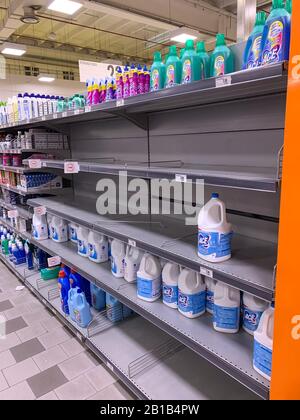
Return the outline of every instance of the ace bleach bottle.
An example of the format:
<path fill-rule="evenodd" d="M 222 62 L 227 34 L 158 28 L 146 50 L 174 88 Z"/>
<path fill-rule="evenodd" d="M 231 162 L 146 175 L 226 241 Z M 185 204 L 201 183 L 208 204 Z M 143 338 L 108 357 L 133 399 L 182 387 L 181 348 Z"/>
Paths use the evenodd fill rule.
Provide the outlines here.
<path fill-rule="evenodd" d="M 213 193 L 211 200 L 200 210 L 198 221 L 198 253 L 199 257 L 207 261 L 216 263 L 225 261 L 231 258 L 232 225 L 227 222 L 226 215 L 226 208 L 224 203 L 219 198 L 219 194 Z"/>

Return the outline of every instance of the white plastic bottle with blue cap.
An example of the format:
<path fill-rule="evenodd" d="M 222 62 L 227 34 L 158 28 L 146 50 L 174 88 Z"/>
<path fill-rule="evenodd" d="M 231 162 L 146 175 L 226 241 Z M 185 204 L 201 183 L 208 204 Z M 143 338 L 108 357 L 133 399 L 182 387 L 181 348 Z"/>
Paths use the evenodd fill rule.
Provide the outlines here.
<path fill-rule="evenodd" d="M 206 287 L 206 311 L 211 314 L 213 314 L 214 308 L 214 300 L 215 288 L 217 283 L 214 279 L 206 277 L 205 279 Z"/>
<path fill-rule="evenodd" d="M 231 224 L 227 222 L 225 205 L 219 198 L 219 194 L 213 193 L 210 201 L 205 205 L 204 205 L 199 214 L 198 221 L 198 253 L 199 257 L 207 261 L 216 263 L 225 261 L 231 258 L 231 252 L 232 228 Z"/>
<path fill-rule="evenodd" d="M 218 282 L 215 287 L 214 302 L 214 316 L 213 323 L 215 331 L 231 334 L 237 333 L 239 331 L 240 323 L 240 311 L 241 297 L 240 291 L 225 284 L 221 282 Z"/>
<path fill-rule="evenodd" d="M 76 223 L 72 222 L 70 223 L 69 224 L 69 239 L 72 243 L 77 244 L 78 242 L 78 231 L 79 227 Z"/>
<path fill-rule="evenodd" d="M 114 239 L 111 244 L 111 271 L 113 275 L 117 278 L 123 278 L 124 276 L 124 268 L 125 260 L 126 248 L 124 243 L 118 240 Z"/>
<path fill-rule="evenodd" d="M 270 306 L 263 314 L 260 320 L 259 326 L 254 335 L 254 347 L 253 362 L 253 366 L 256 372 L 258 372 L 261 376 L 270 381 L 271 380 L 272 366 L 273 343 L 274 327 L 274 308 Z"/>
<path fill-rule="evenodd" d="M 51 222 L 52 230 L 52 239 L 54 242 L 61 243 L 68 242 L 68 223 L 64 220 L 58 217 L 54 217 Z"/>
<path fill-rule="evenodd" d="M 206 310 L 206 287 L 203 276 L 199 273 L 188 269 L 183 269 L 179 275 L 178 284 L 179 291 L 178 304 L 178 309 L 181 314 L 188 318 L 192 319 L 197 318 L 204 314 Z"/>
<path fill-rule="evenodd" d="M 262 316 L 264 312 L 268 307 L 270 305 L 266 302 L 250 294 L 244 293 L 242 301 L 243 301 L 242 309 L 243 317 L 243 329 L 252 336 L 257 329 L 259 325 Z"/>
<path fill-rule="evenodd" d="M 142 259 L 139 270 L 137 274 L 137 296 L 142 300 L 149 302 L 153 302 L 161 298 L 162 275 L 161 277 L 162 271 L 160 261 L 157 257 L 146 253 Z"/>
<path fill-rule="evenodd" d="M 167 262 L 164 266 L 162 271 L 163 291 L 163 303 L 167 306 L 174 309 L 178 309 L 178 284 L 180 272 L 180 267 L 176 264 L 171 262 Z"/>
<path fill-rule="evenodd" d="M 48 229 L 46 217 L 45 215 L 38 215 L 34 214 L 33 217 L 32 230 L 34 239 L 40 241 L 48 239 Z"/>
<path fill-rule="evenodd" d="M 88 242 L 89 230 L 81 226 L 80 226 L 77 233 L 78 243 L 77 241 L 78 247 L 78 254 L 83 257 L 88 258 L 89 255 L 88 250 Z"/>
<path fill-rule="evenodd" d="M 108 261 L 108 242 L 107 238 L 103 235 L 99 233 L 92 231 L 91 230 L 88 237 L 89 255 L 89 259 L 93 262 L 100 264 Z"/>
<path fill-rule="evenodd" d="M 137 273 L 139 269 L 141 261 L 143 256 L 143 252 L 137 248 L 129 245 L 127 247 L 124 266 L 124 278 L 127 282 L 132 283 L 136 282 L 137 280 Z"/>

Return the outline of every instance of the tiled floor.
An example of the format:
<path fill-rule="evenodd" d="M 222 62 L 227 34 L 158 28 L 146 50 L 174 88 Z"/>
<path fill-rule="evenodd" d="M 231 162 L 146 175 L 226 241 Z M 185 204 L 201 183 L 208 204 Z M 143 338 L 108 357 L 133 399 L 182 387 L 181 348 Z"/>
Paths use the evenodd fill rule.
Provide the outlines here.
<path fill-rule="evenodd" d="M 16 291 L 16 287 L 20 285 L 18 280 L 0 261 L 0 400 L 33 400 L 37 399 L 46 400 L 82 400 L 86 399 L 101 400 L 133 399 L 129 392 L 106 368 L 101 362 L 95 359 L 71 334 L 27 289 Z M 6 332 L 5 338 L 1 338 L 4 327 Z"/>

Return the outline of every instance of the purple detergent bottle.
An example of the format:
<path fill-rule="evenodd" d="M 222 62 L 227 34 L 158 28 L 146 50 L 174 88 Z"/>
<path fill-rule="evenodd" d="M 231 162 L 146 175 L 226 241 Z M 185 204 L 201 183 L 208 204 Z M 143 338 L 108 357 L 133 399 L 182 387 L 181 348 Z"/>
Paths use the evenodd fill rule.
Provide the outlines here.
<path fill-rule="evenodd" d="M 99 85 L 97 81 L 95 80 L 93 81 L 92 98 L 92 105 L 96 105 L 100 103 L 100 98 Z"/>
<path fill-rule="evenodd" d="M 116 99 L 119 100 L 123 98 L 124 92 L 124 88 L 123 73 L 121 67 L 119 67 L 117 68 L 116 81 Z"/>
<path fill-rule="evenodd" d="M 150 92 L 151 84 L 151 79 L 150 72 L 145 64 L 143 71 L 144 75 L 144 89 L 145 89 L 144 93 L 148 93 Z"/>
<path fill-rule="evenodd" d="M 133 97 L 138 95 L 138 71 L 135 65 L 133 63 L 130 70 L 130 77 L 129 75 L 130 85 L 130 97 Z"/>
<path fill-rule="evenodd" d="M 145 75 L 143 69 L 141 65 L 138 65 L 138 95 L 146 93 L 145 92 Z"/>
<path fill-rule="evenodd" d="M 123 81 L 124 91 L 123 95 L 125 99 L 129 97 L 130 97 L 130 87 L 129 72 L 129 68 L 126 64 L 123 75 Z"/>

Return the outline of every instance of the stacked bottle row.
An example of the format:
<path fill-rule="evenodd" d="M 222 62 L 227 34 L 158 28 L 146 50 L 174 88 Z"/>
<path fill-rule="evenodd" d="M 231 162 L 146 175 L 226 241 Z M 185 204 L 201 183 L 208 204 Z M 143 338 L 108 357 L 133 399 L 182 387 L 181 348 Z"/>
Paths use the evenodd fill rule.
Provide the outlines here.
<path fill-rule="evenodd" d="M 0 138 L 0 151 L 5 153 L 6 151 L 15 150 L 19 150 L 32 149 L 33 147 L 32 136 L 27 132 L 23 133 L 19 131 L 16 136 L 9 134 Z"/>

